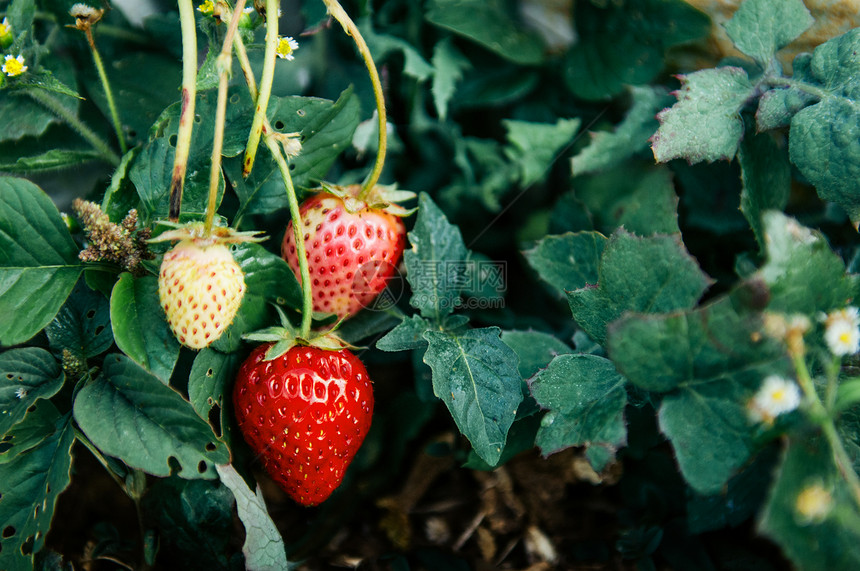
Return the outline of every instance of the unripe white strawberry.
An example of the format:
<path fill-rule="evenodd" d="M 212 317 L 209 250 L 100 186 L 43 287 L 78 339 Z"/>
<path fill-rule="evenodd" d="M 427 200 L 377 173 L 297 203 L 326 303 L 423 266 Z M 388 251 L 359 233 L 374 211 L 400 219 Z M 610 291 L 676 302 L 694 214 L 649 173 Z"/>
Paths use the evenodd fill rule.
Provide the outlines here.
<path fill-rule="evenodd" d="M 220 337 L 232 322 L 239 308 L 246 289 L 243 272 L 234 259 L 228 247 L 222 243 L 200 245 L 191 238 L 180 242 L 164 255 L 158 279 L 160 302 L 174 335 L 184 345 L 193 349 L 200 349 L 208 346 Z"/>

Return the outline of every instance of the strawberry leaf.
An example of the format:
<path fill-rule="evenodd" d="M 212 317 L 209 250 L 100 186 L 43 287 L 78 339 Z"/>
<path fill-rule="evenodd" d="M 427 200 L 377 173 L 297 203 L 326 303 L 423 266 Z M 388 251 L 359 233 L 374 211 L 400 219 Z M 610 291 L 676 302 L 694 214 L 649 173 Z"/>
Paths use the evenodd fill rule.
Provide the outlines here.
<path fill-rule="evenodd" d="M 277 528 L 268 513 L 262 493 L 258 485 L 255 493 L 248 486 L 231 464 L 216 465 L 216 469 L 222 481 L 232 492 L 236 500 L 238 514 L 245 528 L 245 540 L 242 550 L 245 557 L 245 567 L 250 571 L 264 571 L 278 569 L 289 571 L 297 566 L 287 560 L 284 543 Z"/>
<path fill-rule="evenodd" d="M 171 331 L 159 301 L 157 280 L 153 275 L 135 279 L 130 273 L 123 273 L 113 289 L 110 302 L 111 320 L 115 342 L 120 349 L 139 365 L 157 377 L 162 383 L 167 384 L 179 355 L 180 345 Z"/>
<path fill-rule="evenodd" d="M 114 341 L 110 320 L 110 307 L 107 299 L 87 286 L 84 280 L 80 280 L 62 308 L 52 322 L 47 326 L 45 331 L 52 347 L 61 353 L 64 348 L 68 350 L 76 357 L 83 360 L 96 356 L 108 350 Z"/>
<path fill-rule="evenodd" d="M 65 376 L 58 362 L 47 350 L 34 347 L 28 347 L 10 350 L 0 354 L 0 435 L 4 434 L 24 418 L 29 407 L 39 399 L 47 399 L 56 394 L 62 387 L 65 380 Z"/>
<path fill-rule="evenodd" d="M 149 374 L 124 355 L 117 354 L 106 357 L 101 375 L 80 389 L 74 403 L 75 420 L 86 435 L 104 453 L 118 458 L 130 466 L 158 476 L 168 476 L 175 470 L 179 476 L 187 479 L 215 477 L 214 464 L 228 462 L 229 452 L 224 444 L 218 441 L 209 425 L 198 416 L 190 404 L 178 393 Z"/>
<path fill-rule="evenodd" d="M 83 268 L 77 257 L 78 249 L 56 207 L 42 190 L 29 181 L 8 177 L 0 177 L 0 312 L 4 317 L 0 321 L 0 345 L 14 345 L 28 340 L 46 326 L 55 316 L 71 292 Z"/>
<path fill-rule="evenodd" d="M 438 115 L 442 121 L 446 120 L 448 111 L 448 105 L 455 93 L 457 84 L 463 77 L 463 72 L 471 67 L 470 63 L 453 44 L 451 38 L 445 38 L 434 46 L 431 62 L 433 66 L 433 75 L 431 91 L 433 95 L 434 105 Z"/>
<path fill-rule="evenodd" d="M 569 291 L 585 287 L 589 284 L 596 284 L 598 280 L 598 265 L 607 241 L 606 237 L 596 232 L 580 232 L 546 236 L 533 248 L 523 253 L 529 264 L 543 280 L 550 284 L 562 296 Z"/>
<path fill-rule="evenodd" d="M 459 335 L 437 331 L 428 331 L 423 334 L 429 345 L 423 360 L 431 367 L 434 393 L 445 402 L 459 429 L 470 441 L 476 453 L 488 464 L 494 465 L 499 461 L 505 444 L 508 431 L 515 417 L 517 408 L 523 397 L 520 388 L 521 379 L 517 367 L 517 357 L 513 350 L 501 341 L 499 327 L 471 329 Z"/>
<path fill-rule="evenodd" d="M 75 439 L 74 430 L 70 422 L 70 415 L 65 415 L 51 425 L 50 435 L 33 447 L 16 455 L 8 462 L 0 464 L 0 569 L 34 569 L 33 555 L 43 547 L 48 533 L 58 497 L 70 483 L 71 449 Z"/>
<path fill-rule="evenodd" d="M 412 248 L 404 252 L 403 256 L 407 271 L 406 277 L 413 290 L 410 304 L 421 312 L 422 317 L 439 322 L 453 311 L 458 301 L 462 287 L 457 272 L 467 258 L 468 252 L 462 238 L 459 228 L 449 223 L 444 214 L 426 193 L 422 193 L 419 198 L 419 211 L 414 228 L 408 235 Z"/>
<path fill-rule="evenodd" d="M 738 154 L 743 186 L 740 202 L 740 208 L 752 228 L 761 250 L 766 247 L 765 233 L 762 221 L 762 213 L 769 209 L 783 210 L 788 203 L 791 181 L 791 170 L 786 150 L 778 145 L 769 134 L 752 134 L 743 141 Z"/>
<path fill-rule="evenodd" d="M 853 521 L 857 516 L 853 494 L 844 480 L 835 470 L 831 449 L 822 438 L 812 439 L 789 438 L 782 462 L 775 475 L 775 481 L 759 521 L 759 531 L 778 543 L 797 568 L 821 571 L 832 569 L 852 569 L 860 565 L 860 545 L 856 528 L 845 523 L 846 517 Z M 802 493 L 816 486 L 825 493 L 817 505 L 808 506 L 822 510 L 821 516 L 814 518 L 804 517 L 798 509 Z"/>
<path fill-rule="evenodd" d="M 556 356 L 573 352 L 569 346 L 552 335 L 538 331 L 503 331 L 501 337 L 503 342 L 514 350 L 518 358 L 518 370 L 523 381 L 530 378 L 548 365 Z"/>
<path fill-rule="evenodd" d="M 607 348 L 610 357 L 618 369 L 633 385 L 649 391 L 665 392 L 659 411 L 659 427 L 671 442 L 682 473 L 689 484 L 700 494 L 716 493 L 747 460 L 753 448 L 753 425 L 747 420 L 746 403 L 759 387 L 763 378 L 771 374 L 788 374 L 790 367 L 783 345 L 775 341 L 755 335 L 762 328 L 758 315 L 742 309 L 739 296 L 723 298 L 699 309 L 663 315 L 629 315 L 610 326 Z"/>
<path fill-rule="evenodd" d="M 570 308 L 576 321 L 591 337 L 602 344 L 606 341 L 607 325 L 619 318 L 626 312 L 660 313 L 693 307 L 709 285 L 711 280 L 701 271 L 693 258 L 687 253 L 677 237 L 656 235 L 648 238 L 635 237 L 622 229 L 612 235 L 603 251 L 598 270 L 598 281 L 596 286 L 591 285 L 567 293 Z"/>
<path fill-rule="evenodd" d="M 236 353 L 224 354 L 209 348 L 205 348 L 198 353 L 194 360 L 188 379 L 188 396 L 191 404 L 198 416 L 211 424 L 211 418 L 212 410 L 216 408 L 219 413 L 218 422 L 221 439 L 226 442 L 230 441 L 228 433 L 233 413 L 228 393 L 241 362 L 240 355 Z"/>
<path fill-rule="evenodd" d="M 799 111 L 792 119 L 789 137 L 790 159 L 814 186 L 822 199 L 835 202 L 845 209 L 855 224 L 860 219 L 860 113 L 855 102 L 860 91 L 860 61 L 854 56 L 860 49 L 860 29 L 854 29 L 817 47 L 813 54 L 809 69 L 817 85 L 807 86 L 806 91 L 816 92 L 820 101 Z"/>
<path fill-rule="evenodd" d="M 530 383 L 531 394 L 542 408 L 548 410 L 541 423 L 535 442 L 546 456 L 572 446 L 585 446 L 588 458 L 595 470 L 599 472 L 613 459 L 617 450 L 626 444 L 627 432 L 623 414 L 627 401 L 626 380 L 617 373 L 611 361 L 601 357 L 581 355 L 559 355 L 550 362 L 546 369 L 539 371 Z"/>
<path fill-rule="evenodd" d="M 715 69 L 708 69 L 681 76 L 682 88 L 676 93 L 678 101 L 674 106 L 659 113 L 660 127 L 651 139 L 654 156 L 658 162 L 665 162 L 677 158 L 685 158 L 691 163 L 734 158 L 744 131 L 740 111 L 755 94 L 756 89 L 743 68 L 727 66 Z"/>
<path fill-rule="evenodd" d="M 815 96 L 801 89 L 797 84 L 784 87 L 775 87 L 765 92 L 759 100 L 755 116 L 757 130 L 761 132 L 773 129 L 789 126 L 793 116 L 802 109 L 818 100 Z M 796 57 L 792 63 L 792 80 L 812 84 L 816 82 L 810 68 L 812 57 L 811 53 L 802 53 Z"/>
<path fill-rule="evenodd" d="M 21 453 L 29 450 L 51 436 L 55 430 L 55 426 L 61 416 L 56 407 L 50 400 L 40 399 L 28 408 L 26 416 L 5 433 L 0 446 L 0 464 L 8 463 Z"/>
<path fill-rule="evenodd" d="M 738 49 L 755 60 L 763 68 L 767 68 L 776 52 L 801 35 L 814 21 L 810 13 L 801 0 L 745 0 L 740 6 L 729 21 L 724 24 L 727 34 Z"/>

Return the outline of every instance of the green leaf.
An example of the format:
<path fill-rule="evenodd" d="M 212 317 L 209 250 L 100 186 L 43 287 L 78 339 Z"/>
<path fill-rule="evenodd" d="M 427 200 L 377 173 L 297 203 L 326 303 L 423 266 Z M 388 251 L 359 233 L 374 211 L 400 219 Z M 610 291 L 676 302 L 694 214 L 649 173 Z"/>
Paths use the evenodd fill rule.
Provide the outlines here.
<path fill-rule="evenodd" d="M 821 87 L 811 86 L 819 93 L 820 102 L 800 110 L 792 119 L 789 140 L 790 158 L 801 172 L 815 187 L 821 199 L 835 202 L 845 209 L 852 221 L 860 220 L 860 129 L 860 112 L 855 102 L 860 92 L 860 62 L 852 55 L 860 49 L 860 27 L 816 47 L 809 66 L 812 77 Z"/>
<path fill-rule="evenodd" d="M 53 517 L 57 498 L 70 483 L 71 449 L 75 440 L 74 431 L 69 421 L 70 414 L 59 419 L 52 428 L 52 434 L 30 449 L 17 455 L 9 462 L 0 464 L 0 545 L 0 568 L 12 570 L 34 569 L 33 554 L 42 549 Z"/>
<path fill-rule="evenodd" d="M 245 567 L 250 571 L 260 571 L 278 569 L 289 570 L 295 566 L 287 560 L 284 543 L 274 523 L 269 515 L 259 485 L 254 494 L 231 464 L 215 466 L 223 484 L 231 490 L 236 499 L 239 516 L 245 528 L 245 540 L 242 550 L 245 557 Z"/>
<path fill-rule="evenodd" d="M 740 6 L 729 21 L 723 25 L 729 37 L 740 51 L 754 59 L 763 69 L 767 69 L 776 52 L 801 35 L 814 21 L 810 13 L 801 0 L 745 0 Z"/>
<path fill-rule="evenodd" d="M 491 471 L 503 465 L 520 453 L 533 449 L 535 445 L 535 439 L 540 426 L 540 416 L 534 414 L 515 420 L 509 431 L 503 452 L 497 463 L 492 465 L 485 462 L 474 450 L 470 450 L 467 460 L 462 467 L 473 470 Z"/>
<path fill-rule="evenodd" d="M 395 352 L 423 348 L 427 343 L 423 336 L 424 332 L 431 329 L 431 323 L 416 314 L 409 317 L 404 317 L 400 324 L 399 324 L 376 342 L 376 347 L 382 351 L 391 352 Z"/>
<path fill-rule="evenodd" d="M 775 87 L 768 90 L 760 97 L 757 110 L 755 115 L 757 130 L 761 132 L 788 126 L 795 114 L 805 107 L 817 101 L 816 97 L 801 88 L 803 83 L 816 83 L 811 70 L 812 53 L 803 53 L 794 58 L 792 65 L 792 84 L 786 87 Z M 800 82 L 798 86 L 795 82 Z"/>
<path fill-rule="evenodd" d="M 66 377 L 56 359 L 46 350 L 34 347 L 7 350 L 0 355 L 0 435 L 4 434 L 25 417 L 28 408 L 39 399 L 47 399 L 56 394 L 62 387 Z"/>
<path fill-rule="evenodd" d="M 598 282 L 598 265 L 607 242 L 607 238 L 596 232 L 580 232 L 546 236 L 533 248 L 523 253 L 530 266 L 536 271 L 541 278 L 555 288 L 561 294 Z"/>
<path fill-rule="evenodd" d="M 293 97 L 271 98 L 267 115 L 272 125 L 280 132 L 299 132 L 302 145 L 302 153 L 290 160 L 290 173 L 296 187 L 314 187 L 325 177 L 340 153 L 350 147 L 355 130 L 360 121 L 360 108 L 358 99 L 350 89 L 344 90 L 336 102 L 312 97 Z M 283 179 L 273 160 L 267 151 L 259 153 L 253 170 L 247 178 L 242 177 L 242 157 L 224 161 L 225 170 L 242 204 L 237 217 L 253 214 L 268 214 L 288 207 Z M 241 133 L 246 140 L 249 126 Z"/>
<path fill-rule="evenodd" d="M 286 261 L 256 243 L 243 243 L 231 247 L 232 254 L 244 274 L 246 291 L 239 310 L 233 322 L 220 338 L 213 343 L 212 347 L 223 352 L 234 352 L 241 346 L 243 334 L 260 329 L 270 323 L 275 316 L 271 305 L 276 304 L 284 308 L 301 308 L 301 289 L 295 276 Z"/>
<path fill-rule="evenodd" d="M 104 453 L 118 458 L 130 466 L 157 476 L 169 476 L 174 469 L 179 476 L 187 479 L 216 477 L 213 465 L 227 462 L 230 454 L 225 445 L 218 441 L 208 424 L 197 416 L 190 404 L 178 393 L 149 374 L 124 355 L 116 354 L 105 359 L 101 375 L 80 389 L 74 403 L 75 420 L 90 440 Z"/>
<path fill-rule="evenodd" d="M 44 68 L 38 72 L 25 74 L 16 82 L 16 88 L 20 87 L 26 90 L 38 89 L 64 96 L 79 99 L 83 99 L 76 91 L 54 76 L 50 70 Z"/>
<path fill-rule="evenodd" d="M 26 95 L 26 90 L 7 90 L 0 90 L 0 124 L 4 125 L 0 133 L 0 141 L 14 141 L 26 136 L 38 136 L 43 134 L 52 124 L 61 122 L 58 117 L 42 105 Z M 41 64 L 50 67 L 63 83 L 75 85 L 75 63 L 70 59 L 56 57 L 52 54 L 39 60 Z M 78 99 L 70 97 L 57 97 L 57 103 L 68 111 L 76 115 L 80 103 Z"/>
<path fill-rule="evenodd" d="M 571 311 L 578 324 L 595 340 L 602 344 L 606 339 L 607 326 L 626 312 L 659 313 L 692 308 L 710 284 L 710 280 L 699 268 L 695 261 L 685 250 L 678 237 L 657 235 L 646 238 L 636 237 L 620 229 L 610 237 L 600 261 L 597 286 L 589 286 L 567 293 Z"/>
<path fill-rule="evenodd" d="M 571 160 L 572 171 L 574 176 L 600 171 L 604 171 L 622 162 L 633 155 L 648 147 L 650 137 L 656 132 L 659 126 L 656 116 L 659 111 L 672 104 L 672 100 L 666 90 L 660 87 L 634 87 L 630 88 L 633 103 L 624 119 L 618 124 L 613 132 L 602 131 L 590 132 L 591 140 L 588 146 L 579 151 Z"/>
<path fill-rule="evenodd" d="M 660 128 L 652 138 L 652 148 L 657 162 L 665 162 L 677 158 L 685 158 L 691 163 L 734 158 L 744 131 L 744 127 L 740 112 L 755 93 L 755 87 L 748 78 L 746 71 L 741 68 L 728 66 L 715 69 L 708 69 L 681 76 L 682 88 L 676 93 L 678 101 L 674 106 L 659 113 Z"/>
<path fill-rule="evenodd" d="M 439 117 L 443 121 L 447 120 L 448 106 L 456 91 L 457 84 L 463 77 L 463 72 L 471 67 L 470 63 L 453 44 L 451 38 L 446 38 L 435 45 L 431 61 L 433 68 L 433 75 L 431 91 L 435 108 Z"/>
<path fill-rule="evenodd" d="M 553 163 L 575 136 L 581 123 L 581 119 L 569 119 L 561 118 L 553 124 L 511 120 L 502 120 L 503 124 L 507 130 L 507 136 L 508 144 L 505 148 L 505 154 L 509 160 L 517 164 L 519 172 L 519 184 L 523 187 L 527 187 L 544 179 L 547 175 Z"/>
<path fill-rule="evenodd" d="M 503 331 L 501 337 L 502 341 L 517 353 L 518 360 L 518 370 L 522 379 L 528 379 L 544 368 L 557 356 L 574 352 L 569 346 L 552 335 L 538 331 Z"/>
<path fill-rule="evenodd" d="M 432 0 L 428 3 L 426 19 L 432 24 L 452 31 L 476 42 L 480 45 L 504 58 L 519 64 L 525 65 L 540 64 L 544 59 L 544 45 L 537 33 L 525 29 L 503 0 Z"/>
<path fill-rule="evenodd" d="M 233 548 L 229 542 L 235 532 L 233 525 L 233 497 L 230 491 L 218 481 L 196 480 L 185 480 L 175 477 L 155 480 L 143 498 L 142 505 L 147 518 L 156 529 L 170 531 L 159 535 L 159 541 L 166 547 L 172 548 L 170 564 L 186 568 L 196 568 L 214 571 L 225 571 L 230 569 L 230 557 Z"/>
<path fill-rule="evenodd" d="M 224 434 L 229 428 L 233 412 L 229 393 L 241 362 L 239 353 L 224 354 L 209 348 L 205 348 L 198 353 L 194 360 L 188 379 L 188 395 L 192 406 L 198 415 L 211 424 L 211 418 L 212 410 L 217 407 L 220 430 L 222 439 Z"/>
<path fill-rule="evenodd" d="M 501 341 L 499 327 L 466 330 L 462 335 L 436 331 L 427 331 L 424 335 L 429 344 L 423 360 L 432 368 L 434 393 L 445 402 L 460 431 L 467 437 L 478 455 L 488 464 L 495 465 L 499 460 L 506 441 L 506 436 L 515 417 L 517 408 L 523 397 L 520 388 L 521 381 L 517 367 L 517 357 L 513 350 Z"/>
<path fill-rule="evenodd" d="M 584 177 L 576 185 L 576 197 L 585 204 L 592 216 L 594 227 L 607 235 L 620 228 L 639 235 L 647 236 L 657 233 L 673 234 L 680 232 L 678 225 L 678 198 L 675 192 L 671 171 L 663 165 L 653 165 L 640 162 L 627 161 L 606 172 Z"/>
<path fill-rule="evenodd" d="M 807 438 L 790 438 L 758 525 L 760 532 L 774 540 L 798 569 L 813 571 L 828 571 L 834 569 L 853 569 L 860 565 L 860 537 L 853 522 L 857 521 L 858 515 L 854 496 L 835 468 L 830 447 L 821 439 Z M 818 505 L 824 509 L 821 518 L 806 518 L 798 509 L 798 502 L 803 491 L 817 487 L 824 492 Z"/>
<path fill-rule="evenodd" d="M 33 173 L 75 167 L 87 162 L 102 159 L 102 155 L 96 151 L 82 150 L 67 150 L 53 149 L 39 155 L 19 158 L 13 163 L 7 164 L 0 164 L 0 171 L 16 173 Z"/>
<path fill-rule="evenodd" d="M 767 247 L 768 261 L 755 275 L 768 285 L 770 296 L 768 309 L 789 314 L 798 313 L 814 316 L 819 312 L 826 312 L 844 307 L 858 296 L 860 284 L 860 277 L 846 273 L 845 264 L 839 256 L 831 250 L 824 236 L 820 233 L 801 226 L 796 220 L 776 211 L 768 211 L 762 217 Z"/>
<path fill-rule="evenodd" d="M 67 349 L 75 356 L 83 360 L 96 356 L 108 350 L 113 343 L 113 336 L 110 320 L 110 307 L 106 298 L 88 287 L 81 279 L 55 318 L 46 328 L 46 333 L 52 347 L 60 351 Z"/>
<path fill-rule="evenodd" d="M 753 446 L 753 426 L 747 419 L 746 404 L 766 376 L 772 374 L 790 374 L 791 369 L 782 344 L 761 335 L 761 317 L 742 308 L 739 291 L 734 297 L 724 297 L 711 304 L 695 310 L 665 315 L 631 315 L 611 325 L 607 346 L 610 358 L 631 384 L 648 391 L 666 392 L 659 410 L 660 428 L 671 442 L 682 473 L 689 484 L 700 494 L 716 493 L 749 456 Z"/>
<path fill-rule="evenodd" d="M 111 182 L 104 195 L 101 204 L 101 211 L 107 213 L 111 222 L 120 223 L 131 209 L 138 207 L 140 202 L 136 191 L 128 176 L 130 167 L 140 151 L 140 147 L 135 147 L 123 156 L 119 165 L 114 171 L 111 177 Z"/>
<path fill-rule="evenodd" d="M 530 381 L 531 393 L 541 407 L 549 412 L 542 419 L 536 442 L 546 456 L 573 446 L 585 446 L 590 461 L 595 470 L 599 472 L 613 459 L 617 450 L 626 444 L 626 427 L 624 419 L 624 409 L 627 403 L 626 380 L 616 372 L 612 362 L 604 358 L 591 355 L 575 355 L 569 354 L 556 357 Z"/>
<path fill-rule="evenodd" d="M 565 80 L 569 89 L 578 97 L 591 100 L 607 99 L 622 92 L 629 85 L 639 85 L 651 82 L 663 70 L 665 52 L 668 48 L 707 35 L 710 31 L 710 22 L 707 16 L 681 0 L 639 0 L 622 2 L 584 2 L 576 5 L 576 24 L 579 40 L 570 50 L 564 63 Z"/>
<path fill-rule="evenodd" d="M 179 355 L 180 345 L 170 329 L 159 301 L 157 278 L 150 276 L 135 278 L 129 273 L 123 273 L 113 289 L 110 300 L 111 322 L 114 338 L 118 347 L 133 360 L 167 385 Z"/>
<path fill-rule="evenodd" d="M 9 19 L 9 23 L 12 28 L 14 34 L 18 35 L 32 32 L 32 27 L 36 11 L 36 4 L 34 0 L 12 0 L 8 5 L 8 10 L 6 15 Z"/>
<path fill-rule="evenodd" d="M 458 270 L 465 263 L 468 253 L 458 227 L 449 223 L 443 213 L 426 193 L 421 193 L 418 204 L 419 209 L 414 228 L 408 235 L 411 249 L 404 252 L 403 256 L 407 271 L 407 279 L 413 290 L 411 305 L 419 310 L 423 317 L 438 322 L 453 311 L 458 299 L 462 286 L 458 279 Z"/>
<path fill-rule="evenodd" d="M 8 177 L 0 177 L 0 314 L 5 316 L 0 322 L 0 345 L 14 345 L 28 340 L 51 321 L 67 298 L 83 269 L 77 257 L 78 250 L 55 205 L 43 191 L 29 181 Z"/>
<path fill-rule="evenodd" d="M 57 409 L 50 400 L 39 399 L 29 407 L 26 416 L 11 428 L 0 441 L 0 464 L 8 463 L 21 453 L 31 449 L 54 434 L 56 425 L 61 416 Z"/>
<path fill-rule="evenodd" d="M 749 222 L 761 250 L 765 250 L 765 235 L 761 217 L 763 212 L 770 209 L 783 210 L 787 205 L 791 183 L 791 170 L 786 149 L 780 147 L 770 135 L 749 133 L 741 145 L 738 156 L 741 169 L 743 186 L 740 205 L 741 210 Z"/>
<path fill-rule="evenodd" d="M 429 78 L 433 73 L 434 69 L 410 43 L 393 35 L 379 34 L 374 31 L 369 16 L 359 20 L 358 26 L 369 47 L 375 61 L 379 62 L 386 59 L 393 51 L 402 53 L 404 60 L 404 74 L 414 78 L 420 82 Z"/>

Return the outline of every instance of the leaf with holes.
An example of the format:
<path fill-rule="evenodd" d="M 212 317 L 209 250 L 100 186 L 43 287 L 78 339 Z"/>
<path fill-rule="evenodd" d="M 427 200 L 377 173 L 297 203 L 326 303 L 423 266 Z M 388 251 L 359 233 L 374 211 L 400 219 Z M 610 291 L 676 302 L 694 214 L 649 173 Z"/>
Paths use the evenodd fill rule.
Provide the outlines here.
<path fill-rule="evenodd" d="M 0 569 L 34 569 L 33 555 L 43 547 L 50 526 L 58 496 L 70 484 L 71 449 L 75 439 L 74 430 L 70 422 L 71 414 L 59 419 L 52 427 L 52 434 L 32 448 L 15 456 L 10 462 L 0 464 Z"/>
<path fill-rule="evenodd" d="M 0 464 L 8 463 L 18 455 L 36 446 L 54 433 L 55 426 L 61 415 L 54 404 L 50 400 L 40 399 L 31 406 L 23 420 L 14 425 L 0 440 Z"/>
<path fill-rule="evenodd" d="M 188 385 L 189 400 L 196 413 L 203 419 L 212 424 L 212 411 L 217 408 L 219 412 L 218 421 L 222 440 L 230 440 L 225 437 L 230 425 L 230 416 L 232 408 L 225 400 L 225 394 L 228 394 L 236 373 L 241 363 L 240 355 L 235 353 L 224 354 L 207 347 L 197 354 L 189 374 Z"/>
<path fill-rule="evenodd" d="M 74 402 L 75 420 L 90 440 L 107 455 L 115 456 L 127 464 L 157 476 L 169 476 L 174 468 L 181 478 L 215 478 L 214 464 L 228 462 L 229 452 L 224 444 L 219 442 L 208 424 L 197 415 L 191 405 L 178 393 L 142 369 L 127 357 L 119 354 L 106 357 L 101 375 L 80 390 Z"/>
<path fill-rule="evenodd" d="M 29 347 L 10 350 L 0 354 L 0 435 L 5 434 L 10 428 L 23 419 L 29 407 L 39 398 L 50 398 L 61 389 L 66 377 L 56 359 L 46 350 L 34 347 Z"/>
<path fill-rule="evenodd" d="M 108 350 L 113 343 L 113 335 L 110 322 L 110 306 L 105 297 L 89 288 L 84 280 L 80 280 L 62 308 L 46 330 L 51 346 L 58 351 L 66 349 L 79 359 L 87 359 L 98 355 Z"/>

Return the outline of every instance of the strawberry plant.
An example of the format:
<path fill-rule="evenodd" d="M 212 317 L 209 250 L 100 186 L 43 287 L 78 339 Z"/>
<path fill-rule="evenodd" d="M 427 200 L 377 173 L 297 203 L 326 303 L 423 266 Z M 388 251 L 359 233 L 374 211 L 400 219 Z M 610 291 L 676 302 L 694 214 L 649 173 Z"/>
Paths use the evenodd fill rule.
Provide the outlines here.
<path fill-rule="evenodd" d="M 374 569 L 855 569 L 860 563 L 860 342 L 858 85 L 860 18 L 832 2 L 816 0 L 420 0 L 254 0 L 168 0 L 79 3 L 68 0 L 0 0 L 0 569 L 322 569 L 334 566 Z"/>

